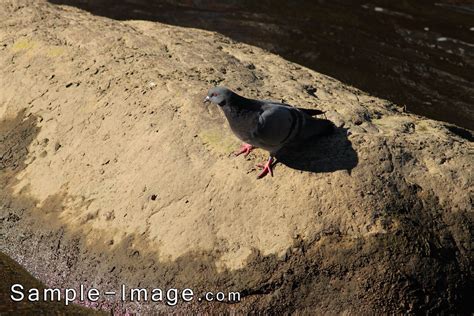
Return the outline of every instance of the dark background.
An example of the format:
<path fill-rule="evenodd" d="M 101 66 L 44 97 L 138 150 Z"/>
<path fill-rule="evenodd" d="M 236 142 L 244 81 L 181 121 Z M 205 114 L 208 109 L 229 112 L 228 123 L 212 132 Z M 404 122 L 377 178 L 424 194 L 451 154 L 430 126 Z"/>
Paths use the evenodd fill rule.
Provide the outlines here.
<path fill-rule="evenodd" d="M 379 0 L 370 2 L 333 0 L 329 1 L 249 1 L 225 0 L 215 1 L 183 0 L 179 1 L 137 0 L 49 0 L 53 3 L 76 6 L 96 14 L 116 19 L 141 19 L 188 27 L 217 31 L 235 40 L 261 47 L 278 54 L 287 59 L 333 77 L 377 96 L 406 107 L 408 111 L 435 119 L 449 122 L 474 131 L 474 0 L 404 1 Z M 453 128 L 455 132 L 472 140 L 472 134 L 461 129 Z"/>

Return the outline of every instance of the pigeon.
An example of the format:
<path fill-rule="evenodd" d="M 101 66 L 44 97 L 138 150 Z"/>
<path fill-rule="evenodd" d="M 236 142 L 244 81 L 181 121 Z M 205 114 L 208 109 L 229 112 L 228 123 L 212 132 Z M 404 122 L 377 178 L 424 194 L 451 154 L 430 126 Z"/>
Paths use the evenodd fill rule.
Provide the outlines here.
<path fill-rule="evenodd" d="M 225 87 L 216 86 L 210 89 L 203 103 L 211 102 L 218 105 L 222 110 L 233 132 L 243 143 L 239 151 L 235 152 L 237 156 L 241 154 L 247 155 L 255 148 L 260 148 L 269 152 L 269 157 L 265 164 L 257 164 L 262 170 L 257 179 L 262 178 L 268 174 L 273 175 L 272 167 L 276 161 L 275 156 L 283 147 L 314 137 L 329 134 L 335 126 L 330 120 L 311 117 L 325 112 L 315 109 L 302 109 L 286 104 L 263 100 L 256 100 L 243 97 Z"/>

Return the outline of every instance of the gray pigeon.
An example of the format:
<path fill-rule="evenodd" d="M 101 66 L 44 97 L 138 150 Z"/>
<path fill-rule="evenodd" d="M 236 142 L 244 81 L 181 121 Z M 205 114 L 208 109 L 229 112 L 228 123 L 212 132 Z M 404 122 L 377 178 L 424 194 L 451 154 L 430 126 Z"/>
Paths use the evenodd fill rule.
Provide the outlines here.
<path fill-rule="evenodd" d="M 234 154 L 238 155 L 243 154 L 247 156 L 254 147 L 262 148 L 270 153 L 268 161 L 264 164 L 257 165 L 264 170 L 257 177 L 261 178 L 270 173 L 273 177 L 272 167 L 275 161 L 275 155 L 285 146 L 313 137 L 326 134 L 332 131 L 334 124 L 328 120 L 313 118 L 312 115 L 323 114 L 324 112 L 314 109 L 303 109 L 290 106 L 286 104 L 260 100 L 248 99 L 237 94 L 225 87 L 214 87 L 209 90 L 204 102 L 211 102 L 217 104 L 223 111 L 233 132 L 238 138 L 244 142 L 240 150 Z"/>

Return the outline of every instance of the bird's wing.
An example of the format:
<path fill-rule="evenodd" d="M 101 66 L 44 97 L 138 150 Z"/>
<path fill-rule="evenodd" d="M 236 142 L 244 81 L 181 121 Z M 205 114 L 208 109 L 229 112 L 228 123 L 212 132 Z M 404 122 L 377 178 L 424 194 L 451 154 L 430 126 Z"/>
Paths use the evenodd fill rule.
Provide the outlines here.
<path fill-rule="evenodd" d="M 259 116 L 257 126 L 252 136 L 259 142 L 263 144 L 262 147 L 270 147 L 278 149 L 284 145 L 289 140 L 293 138 L 301 127 L 302 119 L 302 114 L 294 108 L 275 104 L 267 104 L 262 107 L 262 111 Z"/>
<path fill-rule="evenodd" d="M 258 118 L 258 123 L 254 132 L 252 133 L 253 137 L 259 145 L 257 146 L 274 153 L 291 142 L 303 140 L 316 136 L 321 136 L 330 133 L 334 128 L 333 123 L 328 120 L 313 118 L 297 108 L 273 104 L 265 104 Z"/>
<path fill-rule="evenodd" d="M 310 116 L 314 116 L 318 115 L 323 114 L 326 112 L 321 110 L 315 109 L 310 109 L 304 108 L 294 107 L 288 104 L 270 101 L 263 101 L 266 102 L 268 104 L 278 105 L 293 108 L 295 108 L 301 111 Z"/>

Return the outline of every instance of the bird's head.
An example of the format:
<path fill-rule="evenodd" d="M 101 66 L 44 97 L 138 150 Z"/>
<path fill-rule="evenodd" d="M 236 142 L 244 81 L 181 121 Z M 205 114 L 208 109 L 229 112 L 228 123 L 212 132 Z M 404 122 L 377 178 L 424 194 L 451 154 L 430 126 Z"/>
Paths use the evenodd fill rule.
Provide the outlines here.
<path fill-rule="evenodd" d="M 225 87 L 223 87 L 217 86 L 219 87 L 214 87 L 209 90 L 208 94 L 204 100 L 204 103 L 210 102 L 216 104 L 220 106 L 223 106 L 227 104 L 230 99 L 234 94 L 231 90 Z"/>

